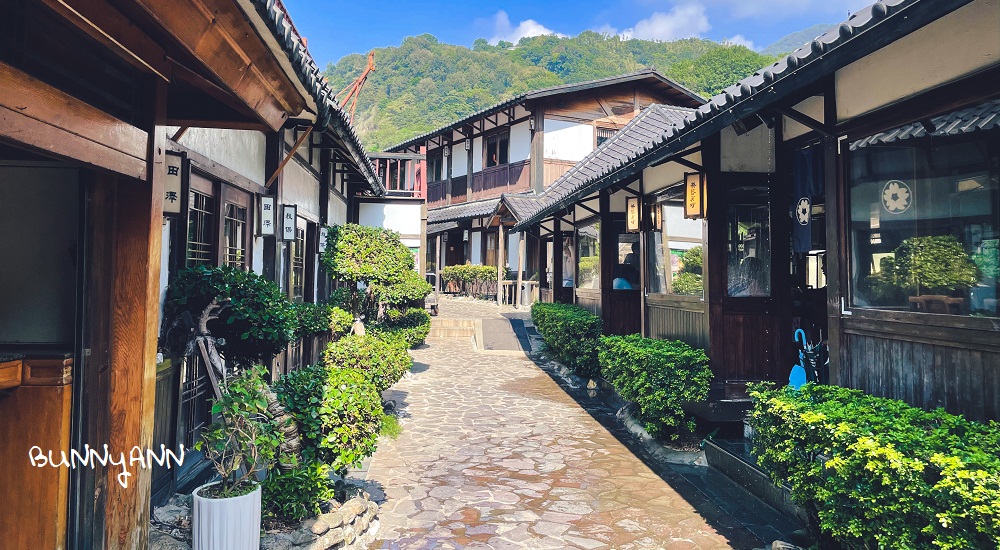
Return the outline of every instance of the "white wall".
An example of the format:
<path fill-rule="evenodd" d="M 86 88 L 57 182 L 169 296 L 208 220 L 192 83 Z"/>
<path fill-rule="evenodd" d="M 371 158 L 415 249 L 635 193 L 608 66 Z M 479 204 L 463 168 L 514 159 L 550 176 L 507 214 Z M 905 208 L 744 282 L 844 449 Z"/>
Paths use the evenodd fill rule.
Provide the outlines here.
<path fill-rule="evenodd" d="M 254 237 L 252 245 L 253 247 L 253 254 L 251 270 L 258 275 L 263 274 L 264 238 L 262 237 Z"/>
<path fill-rule="evenodd" d="M 285 204 L 294 204 L 298 206 L 297 211 L 299 215 L 307 214 L 314 218 L 319 219 L 319 181 L 308 171 L 295 160 L 291 160 L 285 167 L 282 176 L 282 193 L 281 202 Z"/>
<path fill-rule="evenodd" d="M 588 154 L 594 150 L 594 127 L 588 124 L 583 124 L 559 120 L 545 119 L 544 124 L 544 158 L 572 161 L 580 161 Z"/>
<path fill-rule="evenodd" d="M 467 174 L 468 153 L 465 149 L 465 141 L 457 142 L 452 146 L 452 176 L 455 177 L 463 176 Z M 446 180 L 447 174 L 443 174 Z"/>
<path fill-rule="evenodd" d="M 510 162 L 518 162 L 530 159 L 531 143 L 531 133 L 529 123 L 526 121 L 511 127 L 510 134 L 510 139 L 509 158 Z"/>
<path fill-rule="evenodd" d="M 813 96 L 806 99 L 793 107 L 793 109 L 814 119 L 821 123 L 825 123 L 825 115 L 824 100 L 823 96 Z M 788 140 L 808 133 L 811 129 L 783 115 L 782 119 L 783 127 L 782 136 L 783 140 Z"/>
<path fill-rule="evenodd" d="M 474 138 L 472 146 L 473 164 L 473 172 L 480 172 L 483 168 L 483 139 L 481 136 Z"/>
<path fill-rule="evenodd" d="M 470 258 L 472 265 L 481 265 L 482 263 L 481 259 L 482 255 L 482 233 L 479 231 L 472 231 L 470 234 Z"/>
<path fill-rule="evenodd" d="M 774 137 L 774 132 L 765 125 L 761 124 L 749 132 L 743 135 L 738 135 L 732 127 L 725 128 L 721 133 L 721 167 L 723 172 L 744 172 L 771 173 L 775 172 Z"/>
<path fill-rule="evenodd" d="M 359 224 L 367 226 L 380 227 L 398 232 L 403 236 L 421 236 L 421 204 L 415 202 L 411 204 L 377 203 L 361 202 L 359 206 Z"/>
<path fill-rule="evenodd" d="M 674 162 L 669 162 L 653 167 L 648 167 L 643 170 L 643 177 L 644 191 L 648 193 L 658 191 L 679 183 L 683 182 L 685 172 L 693 171 L 689 168 Z M 686 156 L 685 158 L 699 165 L 702 163 L 701 152 Z"/>
<path fill-rule="evenodd" d="M 347 219 L 347 206 L 345 201 L 340 196 L 330 192 L 328 202 L 328 218 L 327 225 L 341 225 L 346 223 Z"/>
<path fill-rule="evenodd" d="M 518 261 L 519 245 L 521 234 L 519 233 L 508 233 L 507 245 L 508 249 L 506 254 L 508 268 L 516 272 L 518 268 Z"/>
<path fill-rule="evenodd" d="M 983 68 L 1000 62 L 1000 0 L 976 0 L 836 72 L 836 101 L 839 121 L 847 120 L 898 100 L 951 81 Z"/>
<path fill-rule="evenodd" d="M 266 181 L 265 166 L 266 137 L 263 133 L 251 130 L 235 130 L 204 128 L 189 128 L 179 141 L 181 145 L 199 153 L 253 181 L 262 184 Z M 166 127 L 166 134 L 169 138 L 177 131 L 177 127 Z"/>

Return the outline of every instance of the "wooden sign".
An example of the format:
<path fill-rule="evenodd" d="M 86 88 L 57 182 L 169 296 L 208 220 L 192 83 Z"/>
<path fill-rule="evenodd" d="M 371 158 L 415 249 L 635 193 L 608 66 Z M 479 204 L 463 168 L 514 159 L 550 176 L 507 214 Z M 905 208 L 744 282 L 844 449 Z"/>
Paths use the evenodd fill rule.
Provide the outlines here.
<path fill-rule="evenodd" d="M 297 205 L 283 205 L 282 208 L 281 235 L 281 241 L 294 241 L 296 236 Z"/>
<path fill-rule="evenodd" d="M 626 197 L 626 231 L 630 233 L 635 233 L 639 232 L 641 219 L 640 213 L 639 198 L 635 196 Z"/>
<path fill-rule="evenodd" d="M 183 190 L 182 183 L 182 177 L 183 157 L 177 154 L 167 153 L 165 156 L 165 161 L 166 177 L 164 178 L 163 211 L 164 214 L 180 214 L 182 209 L 182 194 Z"/>
<path fill-rule="evenodd" d="M 691 173 L 685 173 L 685 191 L 684 214 L 685 218 L 690 219 L 700 219 L 705 218 L 706 202 L 706 183 L 704 174 L 696 172 Z"/>
<path fill-rule="evenodd" d="M 276 227 L 276 218 L 275 214 L 276 210 L 275 201 L 274 197 L 265 196 L 260 197 L 259 226 L 259 234 L 263 236 L 271 236 L 275 235 Z"/>

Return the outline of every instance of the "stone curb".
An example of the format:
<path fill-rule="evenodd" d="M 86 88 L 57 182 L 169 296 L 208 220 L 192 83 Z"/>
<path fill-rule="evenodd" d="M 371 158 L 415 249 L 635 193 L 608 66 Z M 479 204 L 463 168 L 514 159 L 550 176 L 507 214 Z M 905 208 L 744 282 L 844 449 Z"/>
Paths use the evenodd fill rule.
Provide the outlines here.
<path fill-rule="evenodd" d="M 679 451 L 671 449 L 661 444 L 646 431 L 640 422 L 635 419 L 628 410 L 631 403 L 621 398 L 613 386 L 602 378 L 588 380 L 575 375 L 572 370 L 553 360 L 548 360 L 537 352 L 533 358 L 546 361 L 541 365 L 550 369 L 570 387 L 576 389 L 587 388 L 588 393 L 593 392 L 597 394 L 603 402 L 617 410 L 616 416 L 619 422 L 636 438 L 646 451 L 659 461 L 668 463 L 709 467 L 704 450 L 694 451 Z"/>

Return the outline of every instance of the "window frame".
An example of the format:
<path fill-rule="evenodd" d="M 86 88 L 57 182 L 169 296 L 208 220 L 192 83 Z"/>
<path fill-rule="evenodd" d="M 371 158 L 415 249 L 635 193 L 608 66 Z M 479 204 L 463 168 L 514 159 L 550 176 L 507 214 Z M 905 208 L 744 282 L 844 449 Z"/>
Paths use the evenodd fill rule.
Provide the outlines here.
<path fill-rule="evenodd" d="M 507 126 L 493 131 L 484 135 L 482 140 L 483 146 L 482 169 L 484 170 L 510 164 L 510 130 Z M 496 139 L 497 147 L 497 163 L 489 165 L 490 141 Z M 500 143 L 506 143 L 506 151 L 504 155 L 501 155 Z"/>

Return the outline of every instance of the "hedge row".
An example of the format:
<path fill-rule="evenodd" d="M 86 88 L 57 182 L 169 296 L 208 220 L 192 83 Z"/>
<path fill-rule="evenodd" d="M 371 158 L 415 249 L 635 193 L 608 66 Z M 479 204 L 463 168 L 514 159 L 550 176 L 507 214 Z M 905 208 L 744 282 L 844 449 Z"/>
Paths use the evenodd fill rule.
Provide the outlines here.
<path fill-rule="evenodd" d="M 713 375 L 708 365 L 708 358 L 703 350 L 693 348 L 684 342 L 652 339 L 633 334 L 628 336 L 606 336 L 601 338 L 598 354 L 602 374 L 615 388 L 623 399 L 635 404 L 638 410 L 638 419 L 644 422 L 646 430 L 655 437 L 676 437 L 680 430 L 690 428 L 685 422 L 685 414 L 682 407 L 685 403 L 704 400 L 707 396 Z"/>
<path fill-rule="evenodd" d="M 846 547 L 889 548 L 1000 548 L 1000 423 L 981 424 L 938 410 L 929 413 L 896 400 L 873 397 L 852 389 L 809 384 L 799 391 L 762 385 L 752 391 L 755 402 L 750 421 L 757 433 L 753 448 L 761 466 L 777 481 L 789 483 L 794 499 L 813 514 L 814 530 Z"/>
<path fill-rule="evenodd" d="M 595 377 L 599 372 L 597 350 L 602 329 L 602 320 L 583 308 L 568 304 L 535 302 L 531 309 L 532 322 L 543 338 L 554 359 L 570 368 L 580 377 Z"/>
<path fill-rule="evenodd" d="M 396 310 L 388 310 L 384 324 L 374 324 L 366 330 L 371 334 L 376 335 L 383 339 L 395 339 L 405 342 L 408 348 L 415 348 L 423 344 L 429 333 L 431 321 L 430 316 L 423 308 L 411 308 L 403 312 Z"/>
<path fill-rule="evenodd" d="M 479 297 L 490 294 L 495 294 L 498 274 L 497 267 L 485 265 L 454 265 L 444 267 L 441 271 L 441 280 L 444 285 L 452 281 L 460 288 L 462 294 Z"/>

